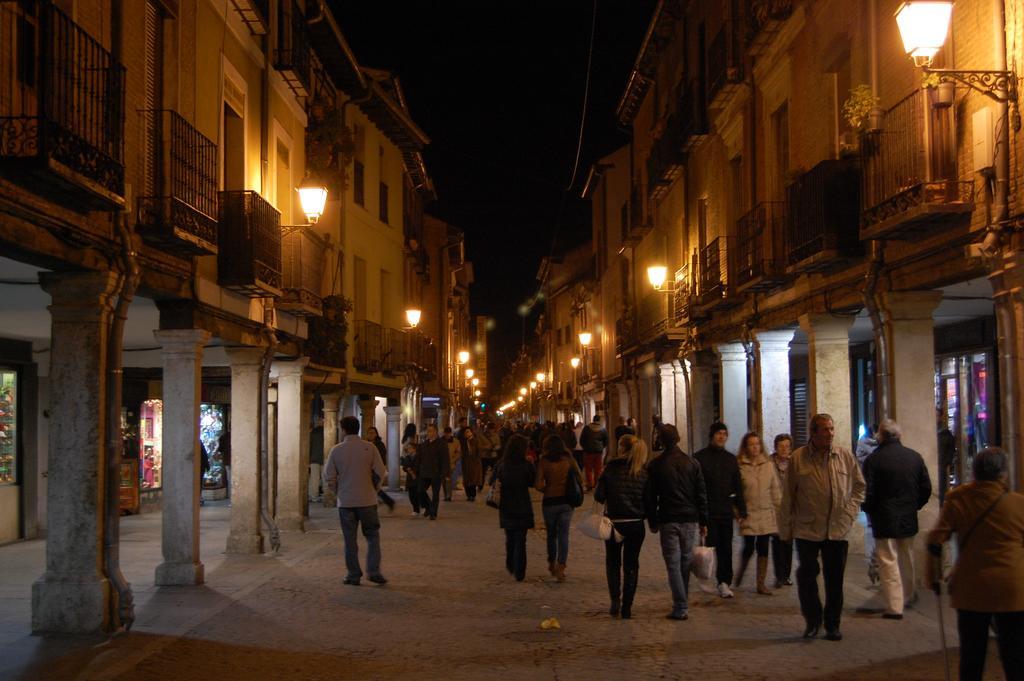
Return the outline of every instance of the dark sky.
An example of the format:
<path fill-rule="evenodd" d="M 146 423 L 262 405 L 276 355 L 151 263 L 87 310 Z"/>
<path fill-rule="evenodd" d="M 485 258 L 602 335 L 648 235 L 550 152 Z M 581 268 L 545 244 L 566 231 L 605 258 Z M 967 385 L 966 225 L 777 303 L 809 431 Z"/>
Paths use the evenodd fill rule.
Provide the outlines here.
<path fill-rule="evenodd" d="M 593 6 L 592 0 L 517 0 L 502 2 L 469 2 L 461 0 L 422 0 L 395 2 L 333 0 L 332 8 L 361 65 L 392 70 L 400 76 L 413 117 L 433 140 L 424 155 L 440 197 L 427 211 L 465 230 L 468 256 L 474 263 L 476 280 L 471 290 L 472 313 L 493 316 L 496 325 L 489 337 L 491 388 L 495 388 L 520 347 L 522 324 L 517 308 L 537 292 L 536 274 L 542 257 L 590 239 L 589 205 L 578 197 L 589 163 L 628 141 L 614 121 L 614 113 L 656 0 L 598 0 L 589 101 L 580 167 L 571 193 L 564 191 L 571 178 L 581 116 Z M 528 319 L 527 330 L 536 322 L 536 311 Z"/>

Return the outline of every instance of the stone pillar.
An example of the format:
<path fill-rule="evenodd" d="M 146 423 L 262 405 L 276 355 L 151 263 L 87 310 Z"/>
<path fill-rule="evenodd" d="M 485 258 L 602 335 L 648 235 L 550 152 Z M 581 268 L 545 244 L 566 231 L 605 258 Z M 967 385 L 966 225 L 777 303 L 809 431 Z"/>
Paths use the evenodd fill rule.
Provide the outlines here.
<path fill-rule="evenodd" d="M 937 437 L 935 431 L 935 392 L 934 323 L 932 315 L 943 297 L 939 291 L 884 292 L 882 299 L 883 328 L 889 343 L 890 416 L 898 422 L 902 430 L 902 443 L 919 452 L 926 462 L 936 496 L 938 491 Z"/>
<path fill-rule="evenodd" d="M 714 380 L 714 367 L 717 359 L 712 351 L 703 350 L 687 356 L 689 379 L 689 395 L 691 402 L 691 421 L 689 431 L 690 442 L 688 451 L 692 453 L 708 445 L 708 430 L 715 418 L 716 408 L 713 389 Z M 686 441 L 687 435 L 681 432 L 681 437 Z"/>
<path fill-rule="evenodd" d="M 371 398 L 366 400 L 359 400 L 358 404 L 361 414 L 361 425 L 360 436 L 365 435 L 368 428 L 375 427 L 376 408 L 379 404 L 379 400 Z"/>
<path fill-rule="evenodd" d="M 339 442 L 339 404 L 341 397 L 338 393 L 323 395 L 324 405 L 324 447 L 323 460 L 326 465 L 331 449 Z M 326 485 L 322 485 L 323 491 L 322 503 L 325 508 L 333 508 L 336 504 L 336 496 Z"/>
<path fill-rule="evenodd" d="M 302 420 L 303 406 L 303 372 L 310 359 L 305 357 L 287 362 L 274 362 L 273 367 L 278 379 L 277 442 L 277 499 L 275 519 L 279 528 L 285 531 L 304 531 L 304 524 L 307 474 L 308 466 L 303 466 L 302 443 L 302 431 L 305 426 Z"/>
<path fill-rule="evenodd" d="M 813 414 L 825 412 L 832 415 L 835 429 L 835 443 L 852 450 L 855 443 L 852 438 L 851 393 L 849 355 L 849 331 L 854 318 L 825 315 L 801 315 L 799 324 L 808 337 L 808 427 Z M 933 414 L 928 423 L 933 424 L 935 418 Z M 798 441 L 809 434 L 799 434 Z"/>
<path fill-rule="evenodd" d="M 676 402 L 675 368 L 672 363 L 659 364 L 659 372 L 660 408 L 655 410 L 654 413 L 660 416 L 665 423 L 676 423 L 676 413 L 677 409 Z M 650 429 L 651 425 L 649 422 L 645 428 Z"/>
<path fill-rule="evenodd" d="M 687 411 L 687 393 L 685 377 L 680 360 L 675 360 L 671 363 L 672 371 L 672 383 L 674 411 L 668 414 L 662 414 L 663 421 L 675 425 L 681 439 L 679 446 L 685 450 L 689 446 L 688 441 L 689 417 Z"/>
<path fill-rule="evenodd" d="M 304 390 L 301 393 L 300 428 L 300 486 L 301 490 L 300 499 L 302 514 L 304 519 L 308 520 L 309 516 L 308 483 L 310 472 L 309 468 L 310 460 L 310 436 L 312 425 L 312 394 Z"/>
<path fill-rule="evenodd" d="M 266 477 L 267 475 L 268 498 L 266 499 L 267 513 L 270 517 L 276 517 L 278 494 L 277 482 L 278 478 L 278 440 L 277 436 L 278 428 L 278 392 L 276 387 L 269 387 L 267 393 L 267 418 L 268 422 L 267 433 L 268 448 Z"/>
<path fill-rule="evenodd" d="M 84 633 L 104 631 L 110 624 L 111 587 L 104 573 L 102 548 L 104 539 L 105 428 L 106 360 L 109 326 L 116 275 L 105 272 L 73 273 L 41 273 L 40 285 L 51 297 L 50 379 L 46 565 L 44 574 L 32 585 L 32 630 L 39 632 Z"/>
<path fill-rule="evenodd" d="M 755 332 L 756 367 L 759 374 L 758 389 L 759 389 L 758 402 L 761 414 L 761 434 L 766 451 L 771 453 L 775 436 L 782 433 L 790 433 L 790 389 L 789 346 L 795 334 L 795 328 L 782 330 L 760 331 Z"/>
<path fill-rule="evenodd" d="M 201 584 L 204 580 L 203 565 L 200 559 L 200 535 L 199 502 L 201 491 L 201 455 L 199 451 L 199 427 L 202 377 L 201 366 L 203 347 L 210 339 L 210 332 L 200 329 L 155 331 L 154 336 L 162 347 L 163 365 L 162 397 L 164 426 L 163 430 L 162 563 L 156 567 L 155 582 L 156 586 Z"/>
<path fill-rule="evenodd" d="M 737 453 L 743 436 L 748 430 L 747 357 L 746 350 L 743 343 L 736 342 L 718 345 L 715 349 L 720 359 L 721 399 L 720 411 L 723 422 L 729 427 L 729 438 L 725 447 L 733 453 Z"/>
<path fill-rule="evenodd" d="M 401 415 L 403 410 L 401 406 L 388 406 L 384 408 L 386 415 L 386 435 L 388 482 L 388 488 L 392 490 L 398 490 L 400 486 L 400 465 L 399 461 L 401 453 Z"/>
<path fill-rule="evenodd" d="M 231 505 L 230 530 L 227 542 L 227 553 L 256 554 L 263 552 L 263 537 L 261 531 L 261 484 L 259 458 L 259 419 L 262 400 L 267 398 L 260 392 L 260 377 L 262 369 L 263 350 L 259 348 L 227 348 L 227 353 L 232 372 L 231 395 L 232 418 L 231 429 Z"/>

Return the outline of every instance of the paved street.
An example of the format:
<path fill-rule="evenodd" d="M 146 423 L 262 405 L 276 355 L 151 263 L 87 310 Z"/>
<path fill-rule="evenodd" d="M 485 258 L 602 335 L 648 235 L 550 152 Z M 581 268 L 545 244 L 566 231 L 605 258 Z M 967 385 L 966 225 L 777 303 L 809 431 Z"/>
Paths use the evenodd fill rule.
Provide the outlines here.
<path fill-rule="evenodd" d="M 516 584 L 503 570 L 503 541 L 493 509 L 463 501 L 460 493 L 455 502 L 443 504 L 438 523 L 411 517 L 405 504 L 383 520 L 385 586 L 342 586 L 341 540 L 333 510 L 314 507 L 310 532 L 285 535 L 279 556 L 229 557 L 222 553 L 229 509 L 210 506 L 203 508 L 203 552 L 208 584 L 197 588 L 153 588 L 152 575 L 159 558 L 159 514 L 126 518 L 122 546 L 127 575 L 136 589 L 137 619 L 131 633 L 106 640 L 30 637 L 30 584 L 42 572 L 44 543 L 36 540 L 0 548 L 0 678 L 101 680 L 274 679 L 538 679 L 700 678 L 705 679 L 864 679 L 935 680 L 944 676 L 934 600 L 926 597 L 900 623 L 853 615 L 852 609 L 870 595 L 860 584 L 848 584 L 843 642 L 803 641 L 794 586 L 767 598 L 753 593 L 753 573 L 731 602 L 701 593 L 694 598 L 689 622 L 665 621 L 670 600 L 657 543 L 649 535 L 642 554 L 641 581 L 632 621 L 611 620 L 607 615 L 602 546 L 573 530 L 567 582 L 559 585 L 547 575 L 543 535 L 530 534 L 528 580 Z M 851 560 L 848 582 L 862 582 L 864 570 L 860 560 Z M 560 631 L 541 631 L 539 624 L 548 616 L 559 619 Z M 987 678 L 1001 678 L 992 644 Z"/>

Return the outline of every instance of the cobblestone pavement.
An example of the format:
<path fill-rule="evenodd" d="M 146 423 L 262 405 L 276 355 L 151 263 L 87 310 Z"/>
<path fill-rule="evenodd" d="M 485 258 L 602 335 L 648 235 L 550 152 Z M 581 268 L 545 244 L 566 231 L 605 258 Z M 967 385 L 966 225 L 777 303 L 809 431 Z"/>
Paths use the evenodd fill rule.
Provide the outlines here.
<path fill-rule="evenodd" d="M 0 678 L 93 681 L 214 679 L 220 681 L 264 679 L 526 679 L 803 679 L 928 681 L 944 678 L 935 600 L 924 597 L 901 623 L 854 615 L 853 609 L 871 594 L 857 583 L 865 573 L 860 560 L 850 560 L 842 642 L 804 641 L 794 586 L 767 597 L 753 593 L 753 574 L 732 601 L 701 593 L 693 597 L 688 622 L 664 620 L 671 603 L 656 537 L 648 536 L 641 558 L 641 579 L 632 621 L 608 617 L 602 544 L 573 531 L 566 583 L 558 584 L 547 575 L 543 534 L 530 533 L 527 581 L 517 584 L 504 572 L 503 540 L 494 510 L 461 500 L 443 503 L 438 522 L 410 517 L 407 505 L 383 517 L 384 572 L 390 581 L 386 586 L 345 586 L 336 512 L 314 507 L 309 532 L 283 535 L 283 549 L 277 556 L 241 557 L 223 555 L 227 508 L 203 508 L 203 538 L 207 585 L 191 588 L 153 588 L 152 570 L 159 558 L 159 515 L 132 518 L 124 523 L 126 573 L 135 586 L 138 618 L 131 632 L 108 640 L 27 636 L 29 585 L 41 573 L 43 542 L 29 542 L 0 549 L 0 574 L 14 576 L 0 591 Z M 986 679 L 1002 678 L 992 644 Z M 560 631 L 541 631 L 539 623 L 550 616 L 560 620 Z M 955 646 L 952 613 L 947 611 L 948 639 Z"/>

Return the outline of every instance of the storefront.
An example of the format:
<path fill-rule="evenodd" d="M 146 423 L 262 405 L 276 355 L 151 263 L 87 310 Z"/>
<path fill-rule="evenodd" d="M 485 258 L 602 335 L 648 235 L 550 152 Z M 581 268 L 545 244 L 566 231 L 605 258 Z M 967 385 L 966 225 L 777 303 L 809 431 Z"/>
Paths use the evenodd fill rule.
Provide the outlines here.
<path fill-rule="evenodd" d="M 32 343 L 0 339 L 0 545 L 35 535 L 37 521 L 37 482 L 38 474 L 35 430 L 37 422 L 36 409 L 37 373 L 32 358 Z"/>

